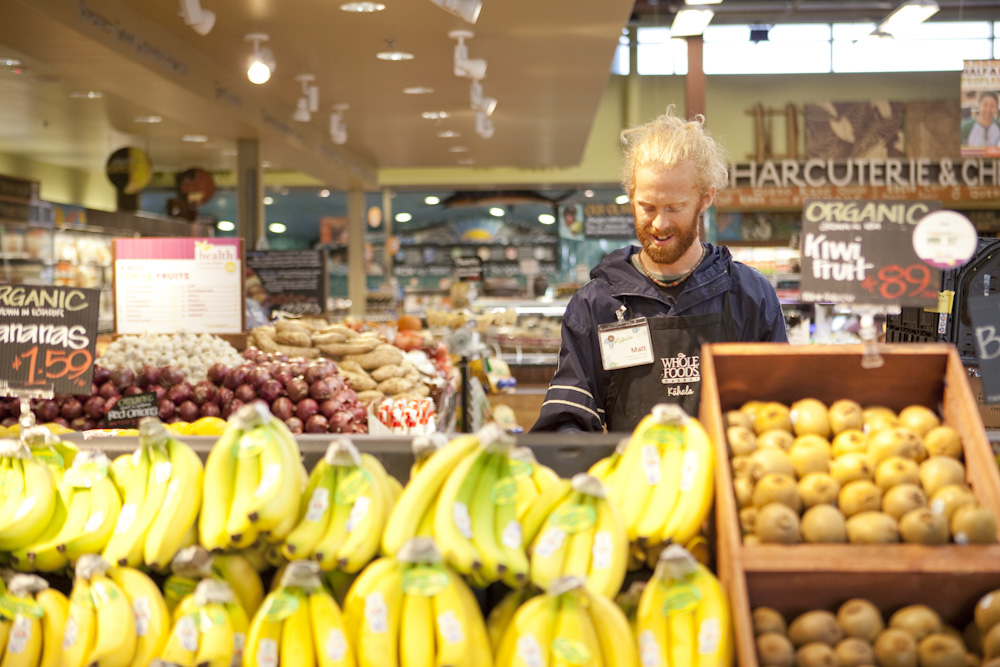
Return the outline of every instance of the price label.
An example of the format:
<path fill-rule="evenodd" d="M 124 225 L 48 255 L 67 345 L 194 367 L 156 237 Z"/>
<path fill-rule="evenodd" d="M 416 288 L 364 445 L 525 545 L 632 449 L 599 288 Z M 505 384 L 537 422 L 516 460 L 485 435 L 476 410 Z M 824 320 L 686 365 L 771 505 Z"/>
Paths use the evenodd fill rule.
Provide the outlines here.
<path fill-rule="evenodd" d="M 940 270 L 925 263 L 914 250 L 912 238 L 917 224 L 924 216 L 941 207 L 937 202 L 919 201 L 808 200 L 803 203 L 802 239 L 801 244 L 802 268 L 800 295 L 803 302 L 821 302 L 871 304 L 891 304 L 905 306 L 934 307 L 942 283 Z"/>
<path fill-rule="evenodd" d="M 97 330 L 100 290 L 36 285 L 14 285 L 0 284 L 0 395 L 14 395 L 18 393 L 55 393 L 76 394 L 89 393 L 92 380 Z"/>

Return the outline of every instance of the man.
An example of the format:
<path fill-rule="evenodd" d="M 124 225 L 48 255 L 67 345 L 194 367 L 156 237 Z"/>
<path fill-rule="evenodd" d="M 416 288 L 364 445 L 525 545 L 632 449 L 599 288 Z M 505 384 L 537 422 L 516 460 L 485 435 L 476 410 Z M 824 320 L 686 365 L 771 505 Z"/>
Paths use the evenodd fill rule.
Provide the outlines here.
<path fill-rule="evenodd" d="M 983 146 L 995 146 L 1000 145 L 1000 126 L 995 119 L 998 111 L 998 97 L 996 93 L 989 91 L 981 93 L 976 116 L 965 121 L 962 127 L 963 145 L 976 147 Z"/>
<path fill-rule="evenodd" d="M 787 341 L 783 317 L 774 289 L 760 273 L 732 259 L 728 249 L 698 242 L 699 217 L 711 206 L 717 189 L 727 185 L 727 171 L 718 146 L 705 130 L 703 116 L 689 122 L 674 115 L 672 107 L 655 121 L 621 133 L 626 155 L 622 187 L 630 195 L 640 247 L 630 246 L 613 251 L 591 273 L 592 280 L 573 296 L 563 316 L 559 363 L 533 431 L 631 431 L 657 402 L 678 402 L 689 414 L 697 415 L 701 389 L 700 352 L 702 343 L 728 341 Z"/>

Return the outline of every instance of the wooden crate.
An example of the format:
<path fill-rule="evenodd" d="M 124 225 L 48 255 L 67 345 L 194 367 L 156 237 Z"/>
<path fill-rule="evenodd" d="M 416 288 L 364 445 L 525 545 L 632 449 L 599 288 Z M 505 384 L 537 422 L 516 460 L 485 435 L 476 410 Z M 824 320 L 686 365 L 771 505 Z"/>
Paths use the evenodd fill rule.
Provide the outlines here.
<path fill-rule="evenodd" d="M 702 400 L 700 417 L 716 445 L 716 523 L 719 575 L 733 602 L 737 660 L 742 667 L 757 667 L 749 608 L 782 600 L 790 608 L 818 608 L 820 602 L 842 601 L 848 582 L 857 583 L 859 593 L 881 598 L 884 605 L 903 606 L 909 593 L 933 582 L 940 583 L 954 599 L 944 601 L 949 615 L 967 613 L 970 598 L 1000 584 L 1000 545 L 983 545 L 930 547 L 919 545 L 743 545 L 725 436 L 724 413 L 752 399 L 789 404 L 810 396 L 828 404 L 846 397 L 865 405 L 881 404 L 896 411 L 915 403 L 937 410 L 944 422 L 958 430 L 963 442 L 968 481 L 977 499 L 1000 517 L 1000 476 L 968 379 L 956 349 L 948 344 L 881 345 L 884 365 L 870 370 L 861 367 L 862 346 L 799 346 L 729 343 L 706 345 L 702 349 Z"/>

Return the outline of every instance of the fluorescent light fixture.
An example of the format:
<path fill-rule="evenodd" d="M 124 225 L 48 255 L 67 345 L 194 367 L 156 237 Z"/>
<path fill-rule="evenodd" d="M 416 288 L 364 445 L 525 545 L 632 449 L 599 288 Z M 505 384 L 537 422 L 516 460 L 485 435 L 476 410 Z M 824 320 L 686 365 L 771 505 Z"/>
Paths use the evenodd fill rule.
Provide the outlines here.
<path fill-rule="evenodd" d="M 482 8 L 482 0 L 430 0 L 436 5 L 467 22 L 471 24 L 475 24 L 478 18 Z"/>
<path fill-rule="evenodd" d="M 450 152 L 456 153 L 467 152 L 469 148 L 462 146 L 452 146 L 448 148 L 449 153 Z"/>
<path fill-rule="evenodd" d="M 549 225 L 554 224 L 556 219 L 554 215 L 546 213 L 538 214 L 538 221 L 542 224 Z"/>
<path fill-rule="evenodd" d="M 70 97 L 74 99 L 99 99 L 103 96 L 101 92 L 97 91 L 90 90 L 88 91 L 78 91 L 70 93 Z"/>
<path fill-rule="evenodd" d="M 411 87 L 403 88 L 403 94 L 414 95 L 430 94 L 434 92 L 434 89 L 426 86 L 415 86 Z"/>
<path fill-rule="evenodd" d="M 156 124 L 162 122 L 162 117 L 158 115 L 150 115 L 146 116 L 138 116 L 134 118 L 134 122 L 138 123 L 151 124 Z"/>
<path fill-rule="evenodd" d="M 269 196 L 265 196 L 262 201 L 266 205 L 271 205 L 275 202 L 273 198 Z"/>
<path fill-rule="evenodd" d="M 273 222 L 268 225 L 268 230 L 273 233 L 278 234 L 284 233 L 287 229 L 286 225 L 278 222 Z"/>
<path fill-rule="evenodd" d="M 496 217 L 503 217 L 506 212 L 504 208 L 500 207 L 490 207 L 489 210 L 490 215 Z"/>
<path fill-rule="evenodd" d="M 208 137 L 206 135 L 192 134 L 182 136 L 182 141 L 192 143 L 204 143 L 208 141 Z"/>
<path fill-rule="evenodd" d="M 898 29 L 912 27 L 920 24 L 939 11 L 939 7 L 935 0 L 906 0 L 895 9 L 879 26 L 880 31 L 891 32 Z"/>
<path fill-rule="evenodd" d="M 262 33 L 252 33 L 245 36 L 245 41 L 250 41 L 253 45 L 253 50 L 251 54 L 248 58 L 248 65 L 247 74 L 248 78 L 251 82 L 259 85 L 268 81 L 275 66 L 274 58 L 271 50 L 265 47 L 261 47 L 259 43 L 268 41 L 269 35 Z"/>
<path fill-rule="evenodd" d="M 671 34 L 673 37 L 694 36 L 703 34 L 705 29 L 711 21 L 715 13 L 711 10 L 683 9 L 677 13 L 671 26 Z"/>
<path fill-rule="evenodd" d="M 629 203 L 629 196 L 624 194 L 618 196 L 615 200 L 616 204 L 623 205 Z"/>
<path fill-rule="evenodd" d="M 226 220 L 222 220 L 217 223 L 216 227 L 221 231 L 233 231 L 235 228 L 235 224 L 231 221 Z"/>
<path fill-rule="evenodd" d="M 376 2 L 359 1 L 361 2 L 351 2 L 341 5 L 340 9 L 346 12 L 357 13 L 372 13 L 384 10 L 386 5 Z"/>
<path fill-rule="evenodd" d="M 326 198 L 330 197 L 331 193 L 329 189 L 321 189 L 318 194 L 318 196 L 322 198 Z"/>
<path fill-rule="evenodd" d="M 200 35 L 204 36 L 208 34 L 212 29 L 216 20 L 216 15 L 213 11 L 201 9 L 200 0 L 181 0 L 180 5 L 180 16 L 183 17 L 185 24 L 189 26 Z"/>
<path fill-rule="evenodd" d="M 400 212 L 395 214 L 394 219 L 397 222 L 403 223 L 408 222 L 412 219 L 412 215 L 407 212 Z"/>
<path fill-rule="evenodd" d="M 21 65 L 21 61 L 19 59 L 11 57 L 7 57 L 5 58 L 0 58 L 0 65 L 8 67 L 18 67 Z"/>
<path fill-rule="evenodd" d="M 430 195 L 424 198 L 424 203 L 428 205 L 436 205 L 440 203 L 440 198 L 436 196 Z"/>
<path fill-rule="evenodd" d="M 450 130 L 438 132 L 436 137 L 443 138 L 457 138 L 461 136 L 461 134 L 457 132 Z"/>
<path fill-rule="evenodd" d="M 422 118 L 430 120 L 440 120 L 448 118 L 451 115 L 445 111 L 430 111 L 428 112 L 423 112 L 421 115 Z"/>
<path fill-rule="evenodd" d="M 385 51 L 377 53 L 376 57 L 381 60 L 390 61 L 406 61 L 411 60 L 415 57 L 412 53 L 395 50 L 393 51 Z"/>

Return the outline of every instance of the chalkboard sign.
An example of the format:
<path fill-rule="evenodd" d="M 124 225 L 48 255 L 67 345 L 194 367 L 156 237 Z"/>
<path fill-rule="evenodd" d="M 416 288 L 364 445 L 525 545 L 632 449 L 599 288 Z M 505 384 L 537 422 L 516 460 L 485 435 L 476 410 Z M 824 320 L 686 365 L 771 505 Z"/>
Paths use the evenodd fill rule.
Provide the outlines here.
<path fill-rule="evenodd" d="M 483 278 L 483 262 L 478 256 L 459 256 L 453 258 L 454 266 L 454 279 L 462 281 L 481 281 Z"/>
<path fill-rule="evenodd" d="M 941 282 L 940 270 L 929 266 L 916 255 L 912 243 L 913 229 L 924 215 L 941 207 L 935 202 L 845 200 L 806 200 L 803 205 L 800 299 L 804 302 L 829 302 L 845 304 L 890 305 L 929 307 L 936 304 Z"/>
<path fill-rule="evenodd" d="M 100 290 L 53 286 L 0 284 L 0 396 L 64 394 L 90 394 L 92 380 L 99 308 Z"/>
<path fill-rule="evenodd" d="M 118 397 L 111 407 L 106 409 L 105 428 L 136 428 L 140 419 L 147 416 L 152 417 L 158 416 L 158 401 L 156 393 L 142 393 Z"/>
<path fill-rule="evenodd" d="M 604 203 L 597 202 L 584 205 L 584 236 L 588 238 L 635 238 L 636 233 L 634 212 L 630 204 Z"/>
<path fill-rule="evenodd" d="M 968 302 L 969 313 L 973 327 L 985 404 L 1000 404 L 1000 295 L 970 295 Z"/>
<path fill-rule="evenodd" d="M 273 251 L 246 251 L 247 268 L 254 273 L 246 279 L 247 296 L 261 300 L 266 307 L 304 315 L 318 315 L 325 312 L 327 290 L 326 281 L 327 277 L 325 252 L 318 250 L 277 250 Z"/>

